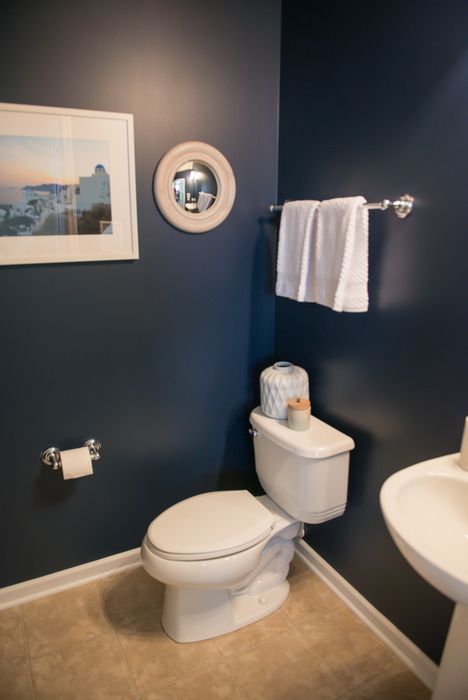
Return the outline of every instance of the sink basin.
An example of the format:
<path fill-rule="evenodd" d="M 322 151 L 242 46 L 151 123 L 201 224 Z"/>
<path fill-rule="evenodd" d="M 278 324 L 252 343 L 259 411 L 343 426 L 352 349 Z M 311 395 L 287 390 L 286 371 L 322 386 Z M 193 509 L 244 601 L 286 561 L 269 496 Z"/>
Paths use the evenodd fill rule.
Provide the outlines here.
<path fill-rule="evenodd" d="M 418 573 L 440 591 L 456 602 L 431 700 L 466 700 L 468 696 L 468 665 L 465 660 L 468 647 L 468 473 L 459 466 L 460 452 L 419 463 L 395 473 L 384 482 L 380 494 L 380 501 L 385 521 L 394 540 L 403 555 Z"/>
<path fill-rule="evenodd" d="M 380 502 L 386 524 L 396 544 L 403 555 L 419 574 L 445 595 L 458 603 L 468 606 L 468 473 L 459 466 L 459 452 L 416 464 L 395 473 L 386 480 L 381 489 Z"/>

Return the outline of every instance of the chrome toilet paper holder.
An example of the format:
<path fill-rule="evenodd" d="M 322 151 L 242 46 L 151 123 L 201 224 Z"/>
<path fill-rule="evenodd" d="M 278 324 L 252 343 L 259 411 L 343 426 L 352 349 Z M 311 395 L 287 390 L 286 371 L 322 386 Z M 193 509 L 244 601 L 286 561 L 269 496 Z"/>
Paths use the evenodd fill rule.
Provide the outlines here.
<path fill-rule="evenodd" d="M 44 465 L 52 467 L 52 470 L 59 470 L 62 466 L 60 449 L 56 447 L 50 447 L 41 452 L 41 460 Z M 91 461 L 98 461 L 101 457 L 100 453 L 102 446 L 99 440 L 91 438 L 84 442 L 84 447 L 88 447 L 90 454 Z"/>

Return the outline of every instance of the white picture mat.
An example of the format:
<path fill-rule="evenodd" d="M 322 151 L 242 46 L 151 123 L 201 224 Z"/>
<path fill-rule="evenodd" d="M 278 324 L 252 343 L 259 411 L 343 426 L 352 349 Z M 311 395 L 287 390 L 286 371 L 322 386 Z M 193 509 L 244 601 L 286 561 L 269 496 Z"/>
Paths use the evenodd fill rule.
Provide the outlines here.
<path fill-rule="evenodd" d="M 138 259 L 138 247 L 133 121 L 133 115 L 127 114 L 0 103 L 0 135 L 46 137 L 64 140 L 64 154 L 71 139 L 106 141 L 109 149 L 111 202 L 113 231 L 112 235 L 56 235 L 48 236 L 0 237 L 0 264 L 17 264 L 122 259 Z"/>

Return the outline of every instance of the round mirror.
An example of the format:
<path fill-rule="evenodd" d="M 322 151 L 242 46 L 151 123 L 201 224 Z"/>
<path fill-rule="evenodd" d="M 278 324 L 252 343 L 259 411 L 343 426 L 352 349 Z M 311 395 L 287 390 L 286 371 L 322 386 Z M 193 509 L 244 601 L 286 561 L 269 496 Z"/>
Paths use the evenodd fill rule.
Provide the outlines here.
<path fill-rule="evenodd" d="M 210 230 L 221 224 L 230 212 L 234 202 L 236 189 L 234 174 L 227 159 L 215 148 L 205 143 L 192 141 L 179 144 L 168 152 L 161 160 L 156 170 L 154 182 L 154 194 L 160 211 L 168 221 L 179 229 L 190 232 L 202 232 Z"/>
<path fill-rule="evenodd" d="M 205 211 L 215 202 L 218 192 L 218 187 L 216 177 L 210 168 L 200 161 L 188 161 L 181 165 L 175 174 L 172 182 L 175 200 L 181 208 L 193 214 Z"/>

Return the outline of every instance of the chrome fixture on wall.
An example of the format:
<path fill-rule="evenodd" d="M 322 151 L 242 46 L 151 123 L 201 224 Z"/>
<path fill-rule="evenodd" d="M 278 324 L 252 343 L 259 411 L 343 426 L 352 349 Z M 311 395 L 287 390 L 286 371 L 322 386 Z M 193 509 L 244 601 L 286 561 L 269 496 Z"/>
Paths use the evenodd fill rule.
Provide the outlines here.
<path fill-rule="evenodd" d="M 62 466 L 60 449 L 56 447 L 49 447 L 41 453 L 41 459 L 44 465 L 51 466 L 53 470 L 59 470 Z M 91 461 L 97 461 L 101 458 L 100 452 L 102 448 L 101 442 L 93 438 L 91 438 L 85 441 L 84 447 L 88 447 L 90 455 Z"/>
<path fill-rule="evenodd" d="M 408 194 L 401 195 L 399 199 L 392 201 L 388 199 L 384 199 L 379 202 L 372 202 L 362 205 L 369 210 L 385 210 L 391 207 L 399 218 L 405 218 L 409 216 L 413 209 L 414 201 L 414 197 Z M 279 212 L 283 209 L 282 205 L 269 205 L 268 208 L 269 213 Z"/>

